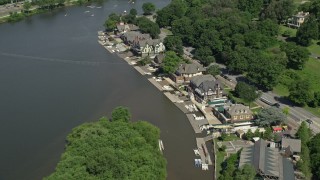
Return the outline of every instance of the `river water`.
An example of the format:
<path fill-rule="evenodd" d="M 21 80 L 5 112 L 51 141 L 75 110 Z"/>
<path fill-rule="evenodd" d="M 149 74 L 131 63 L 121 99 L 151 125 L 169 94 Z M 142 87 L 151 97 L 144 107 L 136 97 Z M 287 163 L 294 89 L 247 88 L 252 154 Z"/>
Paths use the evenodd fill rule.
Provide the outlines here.
<path fill-rule="evenodd" d="M 104 2 L 101 8 L 75 7 L 70 7 L 45 14 L 37 15 L 17 23 L 0 25 L 0 118 L 0 180 L 37 180 L 52 173 L 64 150 L 65 138 L 72 128 L 82 123 L 95 120 L 104 115 L 109 116 L 112 109 L 120 105 L 128 106 L 132 112 L 134 120 L 146 120 L 159 127 L 165 148 L 164 154 L 167 160 L 168 179 L 182 180 L 193 179 L 212 179 L 212 171 L 205 172 L 195 168 L 193 150 L 196 146 L 194 133 L 185 115 L 133 68 L 113 54 L 108 53 L 97 41 L 97 31 L 102 29 L 102 24 L 109 13 L 127 11 L 132 7 L 141 10 L 141 5 L 147 1 L 139 0 L 134 4 L 130 4 L 126 1 L 109 0 Z M 169 0 L 154 0 L 155 5 L 160 8 L 168 4 Z"/>

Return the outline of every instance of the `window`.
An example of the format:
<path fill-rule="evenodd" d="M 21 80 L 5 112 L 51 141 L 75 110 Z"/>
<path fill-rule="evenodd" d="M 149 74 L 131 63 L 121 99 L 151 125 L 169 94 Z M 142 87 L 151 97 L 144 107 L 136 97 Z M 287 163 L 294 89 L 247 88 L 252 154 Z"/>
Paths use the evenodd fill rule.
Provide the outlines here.
<path fill-rule="evenodd" d="M 233 118 L 235 121 L 238 117 L 239 116 L 233 116 Z"/>
<path fill-rule="evenodd" d="M 240 119 L 243 119 L 243 115 L 240 115 Z"/>
<path fill-rule="evenodd" d="M 246 115 L 247 120 L 249 117 L 250 119 L 250 115 Z"/>

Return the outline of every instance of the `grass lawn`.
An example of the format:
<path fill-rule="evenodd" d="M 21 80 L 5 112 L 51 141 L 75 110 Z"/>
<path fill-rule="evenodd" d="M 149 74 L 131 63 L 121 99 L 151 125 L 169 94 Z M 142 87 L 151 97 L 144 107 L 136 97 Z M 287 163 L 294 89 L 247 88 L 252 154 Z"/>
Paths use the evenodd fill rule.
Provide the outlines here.
<path fill-rule="evenodd" d="M 282 35 L 286 30 L 287 32 L 287 30 L 291 32 L 290 38 L 291 37 L 295 37 L 296 35 L 297 29 L 290 28 L 286 26 L 282 25 L 280 25 L 280 35 Z"/>
<path fill-rule="evenodd" d="M 311 53 L 316 54 L 319 56 L 320 56 L 320 45 L 316 44 L 320 42 L 320 41 L 314 41 L 313 39 L 312 43 L 313 44 L 309 46 L 308 49 Z"/>
<path fill-rule="evenodd" d="M 273 88 L 273 92 L 280 95 L 281 96 L 288 96 L 289 94 L 288 88 L 286 86 L 282 84 L 279 84 Z"/>
<path fill-rule="evenodd" d="M 309 79 L 309 82 L 310 80 L 312 90 L 316 91 L 320 91 L 320 60 L 315 59 L 313 58 L 309 58 L 308 62 L 306 64 L 305 68 L 302 70 L 301 71 L 297 71 L 300 76 L 304 79 Z"/>
<path fill-rule="evenodd" d="M 320 117 L 320 107 L 314 108 L 306 106 L 306 107 L 303 108 L 305 109 L 317 116 Z"/>
<path fill-rule="evenodd" d="M 255 114 L 259 113 L 263 108 L 262 107 L 258 107 L 258 108 L 251 109 L 251 111 Z"/>
<path fill-rule="evenodd" d="M 222 171 L 222 167 L 221 165 L 224 160 L 224 158 L 226 154 L 225 152 L 221 152 L 217 150 L 217 155 L 216 153 L 217 157 L 216 155 L 217 158 L 216 163 L 217 168 L 216 166 L 216 177 L 219 178 L 220 174 L 221 169 Z"/>
<path fill-rule="evenodd" d="M 162 31 L 167 35 L 173 35 L 171 31 L 169 29 L 163 28 Z"/>
<path fill-rule="evenodd" d="M 304 69 L 302 70 L 297 70 L 296 72 L 304 79 L 308 79 L 310 82 L 312 91 L 320 91 L 320 60 L 315 59 L 313 58 L 309 58 L 308 62 L 306 64 Z M 288 96 L 289 92 L 288 93 L 288 89 L 285 85 L 281 84 L 279 84 L 272 90 L 276 93 L 282 96 Z M 303 108 L 311 112 L 315 115 L 319 117 L 320 117 L 320 108 L 312 108 L 307 106 Z"/>

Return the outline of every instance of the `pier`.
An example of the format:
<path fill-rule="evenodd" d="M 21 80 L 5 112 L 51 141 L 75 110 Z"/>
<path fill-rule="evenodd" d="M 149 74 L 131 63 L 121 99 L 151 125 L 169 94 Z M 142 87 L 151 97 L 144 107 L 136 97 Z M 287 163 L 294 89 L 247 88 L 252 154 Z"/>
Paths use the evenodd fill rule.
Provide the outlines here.
<path fill-rule="evenodd" d="M 200 157 L 201 157 L 202 164 L 205 164 L 212 165 L 212 163 L 209 151 L 208 151 L 207 147 L 203 138 L 196 138 L 197 146 L 199 150 Z"/>

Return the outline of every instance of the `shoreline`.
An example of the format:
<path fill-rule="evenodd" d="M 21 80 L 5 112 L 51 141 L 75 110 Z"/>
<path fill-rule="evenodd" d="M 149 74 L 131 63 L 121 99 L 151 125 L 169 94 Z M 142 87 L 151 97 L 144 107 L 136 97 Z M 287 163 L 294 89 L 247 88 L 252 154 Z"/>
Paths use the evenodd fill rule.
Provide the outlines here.
<path fill-rule="evenodd" d="M 107 38 L 113 37 L 101 31 L 98 31 L 98 43 L 104 47 L 108 52 L 112 54 L 116 54 L 118 57 L 126 62 L 140 73 L 141 75 L 146 77 L 150 83 L 168 98 L 186 117 L 196 136 L 195 143 L 197 147 L 196 149 L 199 149 L 199 156 L 195 155 L 195 158 L 201 158 L 203 165 L 202 170 L 208 170 L 208 164 L 210 167 L 210 171 L 214 172 L 214 166 L 212 162 L 214 162 L 214 158 L 213 154 L 207 153 L 208 152 L 206 143 L 210 143 L 212 139 L 212 135 L 201 137 L 198 136 L 204 134 L 200 128 L 200 126 L 206 123 L 208 123 L 207 119 L 197 120 L 194 118 L 202 114 L 204 118 L 206 116 L 201 109 L 194 108 L 197 106 L 194 102 L 187 98 L 185 94 L 181 93 L 181 91 L 177 88 L 172 80 L 168 78 L 161 78 L 161 80 L 153 74 L 154 72 L 144 66 L 137 65 L 137 61 L 141 59 L 141 57 L 134 56 L 130 51 L 128 46 L 124 51 L 120 51 L 120 48 L 113 46 L 119 44 L 122 46 L 126 46 L 120 43 L 111 43 Z M 203 146 L 205 150 L 202 150 Z"/>
<path fill-rule="evenodd" d="M 18 11 L 13 11 L 6 14 L 7 15 L 0 16 L 0 24 L 4 23 L 8 23 L 8 22 L 12 23 L 20 21 L 26 18 L 30 17 L 34 15 L 40 14 L 52 11 L 58 9 L 62 9 L 60 8 L 67 7 L 77 5 L 82 5 L 80 4 L 76 4 L 81 1 L 77 0 L 69 0 L 71 1 L 67 1 L 61 6 L 59 6 L 53 9 L 40 9 L 36 6 L 34 6 L 28 11 L 31 11 L 27 14 L 23 13 L 23 8 Z M 11 21 L 10 20 L 10 13 L 16 13 L 20 16 L 18 19 Z M 89 3 L 93 3 L 91 2 L 86 2 Z M 85 2 L 84 4 L 86 4 Z M 4 6 L 3 4 L 2 6 Z"/>

